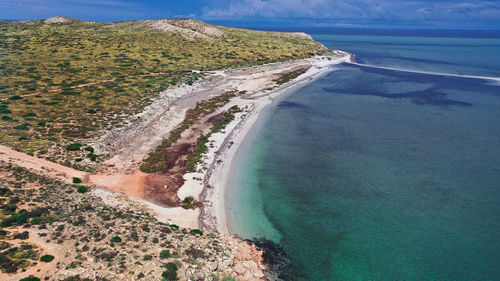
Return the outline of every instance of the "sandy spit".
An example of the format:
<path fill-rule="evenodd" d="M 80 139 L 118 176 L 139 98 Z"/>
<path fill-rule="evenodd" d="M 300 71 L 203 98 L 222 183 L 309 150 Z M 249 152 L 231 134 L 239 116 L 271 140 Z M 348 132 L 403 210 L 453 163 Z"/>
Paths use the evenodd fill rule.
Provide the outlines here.
<path fill-rule="evenodd" d="M 205 170 L 203 181 L 198 185 L 203 185 L 202 190 L 199 196 L 202 201 L 204 206 L 200 212 L 199 223 L 201 228 L 227 234 L 231 234 L 227 219 L 226 195 L 231 168 L 238 148 L 258 119 L 260 114 L 265 107 L 272 103 L 276 97 L 297 87 L 310 82 L 320 77 L 333 70 L 332 66 L 346 62 L 350 62 L 351 58 L 349 54 L 342 52 L 338 52 L 338 57 L 319 57 L 311 59 L 312 65 L 308 71 L 295 79 L 270 91 L 256 91 L 251 95 L 243 98 L 239 97 L 232 100 L 228 107 L 235 105 L 245 109 L 244 113 L 238 114 L 233 122 L 229 124 L 223 132 L 215 134 L 210 138 L 213 146 L 205 156 L 203 166 Z M 194 185 L 191 181 L 189 188 L 194 189 Z M 200 186 L 195 189 L 200 191 Z"/>

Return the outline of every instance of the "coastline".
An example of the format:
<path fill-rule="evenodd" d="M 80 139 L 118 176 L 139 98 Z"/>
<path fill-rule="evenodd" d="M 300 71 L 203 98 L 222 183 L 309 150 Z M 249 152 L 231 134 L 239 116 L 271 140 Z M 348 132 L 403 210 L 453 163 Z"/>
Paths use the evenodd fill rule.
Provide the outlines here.
<path fill-rule="evenodd" d="M 91 143 L 98 153 L 103 154 L 110 153 L 107 144 L 116 140 L 114 151 L 102 165 L 100 170 L 88 177 L 90 183 L 109 190 L 125 194 L 144 203 L 155 213 L 155 217 L 161 221 L 173 223 L 186 228 L 198 228 L 230 234 L 226 221 L 225 188 L 232 161 L 238 146 L 256 121 L 262 109 L 283 93 L 310 81 L 331 70 L 331 66 L 350 61 L 350 54 L 337 50 L 333 56 L 317 56 L 312 58 L 247 67 L 210 72 L 207 77 L 191 85 L 184 85 L 162 92 L 159 98 L 138 115 L 132 116 L 128 126 L 110 131 Z M 186 173 L 183 177 L 184 182 L 176 192 L 177 197 L 182 201 L 187 196 L 201 202 L 203 207 L 194 209 L 185 209 L 181 207 L 166 206 L 157 202 L 147 194 L 147 185 L 149 174 L 141 172 L 139 168 L 140 162 L 164 140 L 174 128 L 184 120 L 187 111 L 195 107 L 198 102 L 218 96 L 229 91 L 246 92 L 232 99 L 226 104 L 206 118 L 221 114 L 233 106 L 238 106 L 244 112 L 236 113 L 234 120 L 227 125 L 225 129 L 212 135 L 208 144 L 209 150 L 202 156 L 202 163 L 198 164 L 196 172 Z M 291 81 L 279 85 L 274 81 L 288 73 L 304 68 L 309 70 Z"/>
<path fill-rule="evenodd" d="M 81 178 L 84 183 L 116 193 L 125 195 L 137 202 L 142 203 L 148 207 L 159 221 L 177 224 L 186 228 L 200 228 L 225 234 L 232 234 L 227 222 L 226 197 L 227 182 L 234 158 L 239 146 L 257 121 L 262 110 L 280 95 L 315 79 L 331 71 L 331 66 L 351 61 L 351 54 L 341 51 L 335 51 L 335 56 L 318 56 L 311 58 L 236 69 L 231 69 L 212 72 L 204 79 L 192 85 L 185 85 L 164 91 L 157 100 L 140 113 L 131 117 L 126 126 L 110 131 L 100 137 L 89 142 L 100 155 L 110 155 L 96 173 L 86 173 L 13 151 L 4 146 L 0 146 L 4 151 L 0 151 L 0 160 L 15 163 L 43 174 L 49 172 L 70 183 L 74 176 Z M 245 94 L 233 98 L 224 106 L 216 110 L 213 114 L 220 114 L 234 106 L 238 106 L 243 111 L 235 114 L 234 120 L 227 125 L 225 129 L 212 135 L 209 139 L 209 151 L 203 155 L 202 161 L 197 172 L 184 174 L 184 183 L 176 193 L 181 200 L 189 196 L 203 203 L 201 208 L 193 209 L 185 209 L 181 207 L 169 207 L 156 203 L 144 193 L 148 174 L 139 171 L 139 163 L 146 157 L 150 151 L 154 150 L 176 125 L 182 122 L 187 111 L 198 102 L 234 90 L 245 91 Z M 274 81 L 287 73 L 304 68 L 309 69 L 294 79 L 280 85 Z"/>
<path fill-rule="evenodd" d="M 142 112 L 131 117 L 128 125 L 108 132 L 100 138 L 91 141 L 99 153 L 108 152 L 108 158 L 96 173 L 86 173 L 16 151 L 0 144 L 0 162 L 18 165 L 38 174 L 54 177 L 68 184 L 74 183 L 74 177 L 80 178 L 83 185 L 91 185 L 90 195 L 108 206 L 125 210 L 132 208 L 151 216 L 164 225 L 176 224 L 181 227 L 219 233 L 221 243 L 231 251 L 231 258 L 224 261 L 224 270 L 232 276 L 237 276 L 244 280 L 264 280 L 265 274 L 268 270 L 265 258 L 267 250 L 232 234 L 228 220 L 226 196 L 231 169 L 238 149 L 258 120 L 264 108 L 273 103 L 277 97 L 305 84 L 313 81 L 333 70 L 332 66 L 351 61 L 348 53 L 336 50 L 336 56 L 319 56 L 307 59 L 276 63 L 252 67 L 212 72 L 207 78 L 192 85 L 185 85 L 162 92 L 159 99 L 155 101 Z M 181 207 L 170 207 L 157 203 L 144 192 L 148 175 L 139 170 L 139 164 L 170 132 L 176 126 L 183 121 L 187 111 L 200 101 L 223 94 L 229 91 L 237 91 L 243 94 L 233 98 L 226 104 L 215 111 L 213 115 L 221 114 L 237 105 L 242 111 L 235 114 L 234 119 L 222 130 L 211 135 L 208 145 L 209 149 L 198 166 L 197 172 L 184 174 L 184 183 L 176 193 L 181 200 L 189 196 L 202 202 L 202 207 L 193 209 L 185 209 Z M 308 70 L 294 79 L 280 85 L 275 81 L 290 73 L 306 69 Z M 114 146 L 107 146 L 108 142 L 113 142 Z"/>
<path fill-rule="evenodd" d="M 245 112 L 237 115 L 233 121 L 228 125 L 224 132 L 210 138 L 214 145 L 206 154 L 203 165 L 206 169 L 203 181 L 203 188 L 200 194 L 200 200 L 204 203 L 199 216 L 198 221 L 199 226 L 204 229 L 232 235 L 231 228 L 228 219 L 227 196 L 227 192 L 230 174 L 238 150 L 243 141 L 248 135 L 259 119 L 260 115 L 267 106 L 273 103 L 276 98 L 306 84 L 310 83 L 332 71 L 332 66 L 347 62 L 352 62 L 353 55 L 342 51 L 336 51 L 343 56 L 338 57 L 320 58 L 317 57 L 310 60 L 314 60 L 311 67 L 307 72 L 288 82 L 268 92 L 258 92 L 243 98 L 239 97 L 234 99 L 229 103 L 229 107 L 235 105 L 246 108 Z"/>

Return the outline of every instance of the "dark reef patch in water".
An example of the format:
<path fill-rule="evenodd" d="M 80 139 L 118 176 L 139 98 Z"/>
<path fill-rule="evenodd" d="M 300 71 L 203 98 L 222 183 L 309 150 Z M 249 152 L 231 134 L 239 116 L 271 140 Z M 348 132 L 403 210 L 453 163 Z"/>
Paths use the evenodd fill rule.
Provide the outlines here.
<path fill-rule="evenodd" d="M 293 102 L 285 101 L 283 101 L 278 104 L 279 107 L 305 107 L 305 105 Z"/>
<path fill-rule="evenodd" d="M 263 252 L 263 256 L 264 262 L 266 266 L 266 274 L 269 279 L 274 280 L 283 280 L 287 281 L 302 280 L 299 276 L 297 271 L 290 261 L 284 249 L 279 244 L 267 239 L 263 238 L 256 238 L 245 240 L 254 245 Z"/>
<path fill-rule="evenodd" d="M 363 80 L 366 83 L 351 83 L 347 82 L 336 83 L 326 87 L 322 87 L 322 91 L 338 94 L 369 96 L 375 96 L 396 99 L 409 99 L 414 103 L 420 105 L 432 105 L 444 107 L 455 106 L 472 106 L 472 103 L 452 98 L 448 92 L 458 91 L 465 92 L 475 92 L 479 88 L 484 88 L 486 80 L 471 78 L 453 77 L 421 73 L 415 73 L 374 67 L 354 65 L 345 65 L 345 71 L 337 71 L 334 75 L 341 76 L 345 76 L 347 81 L 355 72 L 359 80 Z M 424 90 L 417 90 L 411 91 L 403 90 L 399 92 L 388 93 L 386 88 L 380 86 L 381 81 L 373 80 L 375 77 L 384 77 L 385 82 L 394 84 L 401 83 L 415 83 L 430 84 L 432 86 Z"/>
<path fill-rule="evenodd" d="M 334 88 L 324 87 L 323 90 L 330 92 L 335 92 L 341 94 L 346 94 L 366 96 L 375 96 L 388 98 L 395 99 L 408 98 L 414 103 L 420 105 L 426 105 L 449 106 L 470 106 L 473 104 L 466 102 L 464 102 L 447 98 L 448 94 L 440 92 L 436 89 L 433 88 L 425 91 L 420 91 L 412 92 L 401 94 L 391 94 L 371 92 L 370 93 L 364 92 L 354 92 L 345 93 L 339 92 Z"/>

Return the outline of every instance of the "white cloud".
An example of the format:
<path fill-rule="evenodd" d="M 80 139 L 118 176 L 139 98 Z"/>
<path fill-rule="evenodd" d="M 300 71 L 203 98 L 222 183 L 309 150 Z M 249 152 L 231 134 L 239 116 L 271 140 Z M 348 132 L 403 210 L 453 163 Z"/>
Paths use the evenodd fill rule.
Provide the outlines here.
<path fill-rule="evenodd" d="M 211 18 L 224 18 L 247 17 L 318 17 L 318 16 L 323 17 L 328 16 L 330 11 L 332 11 L 332 1 L 324 0 L 259 0 L 239 0 L 231 2 L 228 8 L 217 8 L 213 9 L 205 8 L 203 11 L 203 16 Z M 321 16 L 317 14 L 321 12 Z"/>
<path fill-rule="evenodd" d="M 275 18 L 306 18 L 340 20 L 345 19 L 390 20 L 428 20 L 437 19 L 441 20 L 452 19 L 460 19 L 466 16 L 470 18 L 484 18 L 486 14 L 495 20 L 496 11 L 500 11 L 500 3 L 496 1 L 471 1 L 465 2 L 420 0 L 412 1 L 390 0 L 275 0 L 229 0 L 227 7 L 210 8 L 206 7 L 202 9 L 202 18 L 209 19 Z"/>

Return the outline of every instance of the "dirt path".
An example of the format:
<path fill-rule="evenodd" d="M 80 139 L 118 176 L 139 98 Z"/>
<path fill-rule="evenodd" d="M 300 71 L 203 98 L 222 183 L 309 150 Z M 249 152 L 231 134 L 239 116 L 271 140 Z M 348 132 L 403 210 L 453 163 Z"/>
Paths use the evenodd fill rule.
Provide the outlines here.
<path fill-rule="evenodd" d="M 42 173 L 51 177 L 57 178 L 67 183 L 72 183 L 72 177 L 78 177 L 84 179 L 87 174 L 86 172 L 80 171 L 43 159 L 31 156 L 27 154 L 16 151 L 5 146 L 0 144 L 0 159 L 6 162 L 10 162 L 16 165 L 32 170 L 36 172 Z"/>
<path fill-rule="evenodd" d="M 26 168 L 36 173 L 59 179 L 66 183 L 72 183 L 73 177 L 77 177 L 83 180 L 82 184 L 90 184 L 94 186 L 109 189 L 117 192 L 124 193 L 136 198 L 142 198 L 144 194 L 145 182 L 145 178 L 148 174 L 143 173 L 139 171 L 129 174 L 113 174 L 109 175 L 103 174 L 91 174 L 61 165 L 48 160 L 35 157 L 14 150 L 0 144 L 0 161 L 9 162 L 15 165 Z"/>

